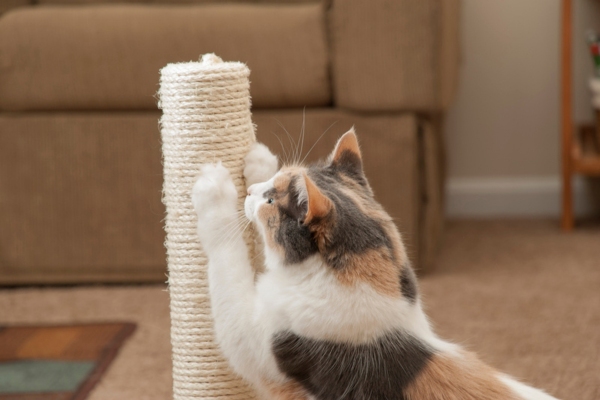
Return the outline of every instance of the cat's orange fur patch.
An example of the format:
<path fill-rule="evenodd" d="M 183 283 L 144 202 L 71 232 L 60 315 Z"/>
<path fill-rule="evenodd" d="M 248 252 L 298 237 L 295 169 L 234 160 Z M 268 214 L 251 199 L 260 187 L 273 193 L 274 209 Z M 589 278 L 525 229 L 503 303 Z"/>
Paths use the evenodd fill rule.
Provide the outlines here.
<path fill-rule="evenodd" d="M 380 205 L 372 201 L 372 200 L 354 180 L 342 177 L 342 179 L 348 187 L 339 186 L 340 191 L 355 203 L 362 213 L 369 217 L 381 223 L 385 230 L 387 235 L 390 237 L 394 245 L 394 248 L 400 251 L 398 260 L 399 259 L 402 264 L 406 259 L 403 245 L 400 236 L 394 223 L 390 216 L 383 209 Z"/>
<path fill-rule="evenodd" d="M 392 242 L 394 260 L 392 260 L 387 248 L 373 249 L 363 255 L 353 256 L 348 269 L 337 273 L 341 283 L 354 285 L 359 281 L 367 282 L 379 292 L 386 295 L 397 296 L 401 294 L 399 279 L 401 269 L 407 263 L 408 259 L 403 243 L 395 225 L 387 213 L 377 204 L 371 201 L 355 181 L 350 181 L 347 186 L 354 186 L 354 190 L 342 187 L 339 188 L 347 197 L 353 201 L 363 214 L 379 222 Z"/>
<path fill-rule="evenodd" d="M 273 187 L 276 192 L 275 198 L 278 205 L 285 208 L 289 205 L 289 198 L 290 186 L 294 178 L 302 179 L 305 169 L 301 167 L 291 166 L 293 167 L 284 167 L 280 172 L 275 178 L 273 183 Z"/>
<path fill-rule="evenodd" d="M 274 178 L 273 186 L 276 191 L 274 195 L 275 203 L 276 207 L 272 205 L 266 204 L 261 205 L 258 211 L 258 216 L 267 232 L 266 237 L 267 245 L 271 248 L 279 251 L 283 255 L 285 252 L 282 246 L 276 243 L 274 237 L 280 226 L 280 217 L 278 207 L 286 207 L 289 205 L 290 197 L 289 193 L 290 189 L 290 185 L 294 176 L 298 176 L 302 177 L 303 168 L 297 167 L 286 167 Z"/>
<path fill-rule="evenodd" d="M 265 236 L 266 244 L 271 248 L 279 250 L 281 254 L 284 254 L 283 248 L 281 246 L 277 245 L 274 238 L 277 231 L 279 230 L 280 222 L 279 212 L 277 208 L 271 205 L 263 204 L 258 210 L 257 216 L 262 222 L 262 224 L 266 232 Z"/>
<path fill-rule="evenodd" d="M 278 193 L 282 193 L 287 191 L 288 190 L 292 175 L 291 173 L 279 173 L 275 178 L 273 183 L 273 187 L 277 190 Z"/>
<path fill-rule="evenodd" d="M 409 261 L 408 256 L 400 235 L 393 221 L 390 220 L 383 223 L 382 224 L 386 233 L 390 239 L 392 243 L 394 250 L 394 256 L 398 264 L 402 266 L 402 268 L 406 268 L 407 265 L 409 265 Z"/>
<path fill-rule="evenodd" d="M 267 383 L 266 382 L 265 386 L 270 395 L 272 399 L 277 400 L 308 400 L 309 396 L 305 389 L 298 383 L 294 381 L 289 381 L 283 384 Z"/>
<path fill-rule="evenodd" d="M 407 388 L 405 392 L 407 400 L 420 400 L 424 399 L 433 400 L 516 400 L 520 398 L 497 378 L 497 372 L 482 362 L 473 354 L 465 352 L 459 357 L 454 357 L 447 355 L 434 355 L 427 365 Z"/>
<path fill-rule="evenodd" d="M 377 291 L 382 294 L 395 297 L 400 296 L 399 268 L 393 262 L 390 255 L 388 254 L 388 249 L 371 249 L 362 254 L 353 255 L 348 259 L 346 265 L 343 269 L 335 271 L 336 277 L 343 285 L 354 286 L 360 283 L 367 283 Z"/>
<path fill-rule="evenodd" d="M 319 189 L 309 177 L 304 173 L 304 177 L 307 193 L 308 202 L 307 213 L 304 222 L 308 223 L 316 218 L 323 218 L 329 214 L 333 206 L 331 200 L 324 196 Z"/>
<path fill-rule="evenodd" d="M 305 168 L 297 166 L 286 166 L 281 169 L 279 174 L 275 178 L 273 184 L 274 188 L 279 192 L 283 193 L 289 191 L 289 186 L 293 177 L 297 176 L 301 177 L 306 170 Z"/>
<path fill-rule="evenodd" d="M 340 187 L 341 191 L 356 204 L 359 209 L 367 216 L 381 223 L 386 233 L 391 240 L 394 248 L 394 254 L 398 264 L 401 265 L 405 265 L 408 259 L 402 240 L 393 221 L 385 211 L 378 204 L 373 202 L 362 190 L 356 182 L 348 178 L 341 178 L 347 185 L 354 188 L 352 189 Z"/>

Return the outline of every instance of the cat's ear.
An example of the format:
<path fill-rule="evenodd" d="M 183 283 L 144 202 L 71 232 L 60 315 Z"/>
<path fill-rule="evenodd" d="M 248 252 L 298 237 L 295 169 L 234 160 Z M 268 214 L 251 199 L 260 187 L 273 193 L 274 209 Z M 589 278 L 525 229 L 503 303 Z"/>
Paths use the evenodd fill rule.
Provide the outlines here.
<path fill-rule="evenodd" d="M 362 174 L 362 158 L 357 137 L 353 126 L 349 131 L 344 134 L 338 141 L 333 152 L 331 154 L 329 160 L 330 165 L 339 167 L 351 174 Z"/>
<path fill-rule="evenodd" d="M 304 179 L 307 197 L 307 211 L 304 220 L 304 224 L 308 224 L 315 221 L 321 220 L 327 216 L 331 211 L 333 207 L 332 201 L 326 196 L 325 196 L 312 180 L 304 173 Z"/>

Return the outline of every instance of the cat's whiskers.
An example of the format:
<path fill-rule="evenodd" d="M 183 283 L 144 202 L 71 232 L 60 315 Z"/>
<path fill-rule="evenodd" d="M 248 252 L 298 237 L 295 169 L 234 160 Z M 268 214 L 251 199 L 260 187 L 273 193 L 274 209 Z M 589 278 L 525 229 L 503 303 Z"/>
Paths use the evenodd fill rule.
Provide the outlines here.
<path fill-rule="evenodd" d="M 295 162 L 297 165 L 300 160 L 300 158 L 302 154 L 305 136 L 305 115 L 306 107 L 304 107 L 303 112 L 303 117 L 301 131 L 300 136 L 301 136 L 298 141 L 300 144 L 299 149 L 297 153 L 297 160 L 296 158 Z"/>
<path fill-rule="evenodd" d="M 311 147 L 308 151 L 304 157 L 301 161 L 300 164 L 303 164 L 306 159 L 314 148 L 324 136 L 337 122 L 338 121 L 334 121 L 319 137 Z"/>
<path fill-rule="evenodd" d="M 222 249 L 223 252 L 227 252 L 227 253 L 233 250 L 234 250 L 234 245 L 236 244 L 236 240 L 235 239 L 242 235 L 243 229 L 239 229 L 243 226 L 240 226 L 236 228 L 238 229 L 234 229 L 231 234 L 227 237 L 223 238 L 221 242 L 221 243 L 217 245 Z"/>
<path fill-rule="evenodd" d="M 275 119 L 279 126 L 283 129 L 287 136 L 290 143 L 292 156 L 293 157 L 292 161 L 296 160 L 295 159 L 295 151 L 293 151 L 297 148 L 296 143 L 291 135 L 284 126 L 278 119 Z"/>
<path fill-rule="evenodd" d="M 287 164 L 289 159 L 289 157 L 287 151 L 284 146 L 282 141 L 277 134 L 276 134 L 272 131 L 269 132 L 276 137 L 280 144 L 282 151 L 284 159 L 284 164 Z"/>
<path fill-rule="evenodd" d="M 217 232 L 214 233 L 219 236 L 217 236 L 217 244 L 219 245 L 223 244 L 221 242 L 230 238 L 232 234 L 244 224 L 244 219 L 239 216 L 234 219 L 222 227 L 219 228 Z"/>
<path fill-rule="evenodd" d="M 244 225 L 242 220 L 242 224 L 238 227 L 239 231 L 237 232 L 234 230 L 231 235 L 229 239 L 223 246 L 223 250 L 227 252 L 232 249 L 235 244 L 236 235 L 238 235 L 242 236 L 246 229 L 247 229 L 251 222 L 249 219 Z"/>
<path fill-rule="evenodd" d="M 236 210 L 235 212 L 226 217 L 228 219 L 233 217 L 234 218 L 225 224 L 225 225 L 218 228 L 220 230 L 230 225 L 238 220 L 239 220 L 239 218 L 245 215 L 245 211 L 243 210 Z"/>
<path fill-rule="evenodd" d="M 235 243 L 236 233 L 234 232 L 231 236 L 228 243 L 223 247 L 226 251 L 228 251 L 232 249 Z M 242 236 L 252 221 L 248 221 L 248 222 L 245 223 L 247 224 L 242 226 L 244 227 L 240 229 L 238 235 Z"/>

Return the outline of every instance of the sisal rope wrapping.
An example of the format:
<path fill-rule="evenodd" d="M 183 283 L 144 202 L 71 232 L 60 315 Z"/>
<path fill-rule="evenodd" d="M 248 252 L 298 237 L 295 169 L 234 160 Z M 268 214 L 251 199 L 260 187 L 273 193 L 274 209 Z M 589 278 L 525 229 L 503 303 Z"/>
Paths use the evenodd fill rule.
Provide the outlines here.
<path fill-rule="evenodd" d="M 229 170 L 238 191 L 240 207 L 246 191 L 243 175 L 244 159 L 255 137 L 250 111 L 249 70 L 245 64 L 237 62 L 224 62 L 213 54 L 207 54 L 198 62 L 169 64 L 160 71 L 159 107 L 164 111 L 160 121 L 162 139 L 164 174 L 163 199 L 167 212 L 165 228 L 167 235 L 166 244 L 168 261 L 171 316 L 171 340 L 173 351 L 173 391 L 175 400 L 209 399 L 252 399 L 256 397 L 247 384 L 231 372 L 214 339 L 206 270 L 207 259 L 201 248 L 196 232 L 197 219 L 191 200 L 191 191 L 199 173 L 201 164 L 221 161 Z M 247 235 L 246 243 L 252 250 L 253 240 Z"/>

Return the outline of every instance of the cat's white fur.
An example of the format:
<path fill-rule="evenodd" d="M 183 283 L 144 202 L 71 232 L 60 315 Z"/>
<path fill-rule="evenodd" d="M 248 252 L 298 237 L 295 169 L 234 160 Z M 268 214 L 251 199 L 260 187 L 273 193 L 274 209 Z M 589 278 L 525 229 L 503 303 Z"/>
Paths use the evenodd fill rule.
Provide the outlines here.
<path fill-rule="evenodd" d="M 351 342 L 363 342 L 391 328 L 402 329 L 425 341 L 438 351 L 460 358 L 459 347 L 438 338 L 433 332 L 419 302 L 413 304 L 402 298 L 394 299 L 378 293 L 367 284 L 352 289 L 341 285 L 328 268 L 323 266 L 318 256 L 307 259 L 302 265 L 282 267 L 282 261 L 278 253 L 265 246 L 266 269 L 256 281 L 241 232 L 237 229 L 225 238 L 218 234 L 226 226 L 235 224 L 237 193 L 227 169 L 219 164 L 202 166 L 201 176 L 193 187 L 192 200 L 198 216 L 198 235 L 209 259 L 208 272 L 212 311 L 215 323 L 216 336 L 223 352 L 236 372 L 254 384 L 264 398 L 269 398 L 264 386 L 265 382 L 283 384 L 287 379 L 278 369 L 270 347 L 273 333 L 286 330 L 314 339 L 330 339 Z M 273 178 L 277 172 L 277 160 L 264 145 L 256 144 L 246 158 L 245 176 L 250 185 L 244 209 L 248 218 L 255 221 L 258 205 L 266 201 L 261 195 L 273 186 Z M 550 400 L 554 398 L 536 389 L 531 388 L 501 374 L 500 379 L 524 400 Z"/>

